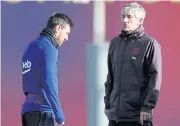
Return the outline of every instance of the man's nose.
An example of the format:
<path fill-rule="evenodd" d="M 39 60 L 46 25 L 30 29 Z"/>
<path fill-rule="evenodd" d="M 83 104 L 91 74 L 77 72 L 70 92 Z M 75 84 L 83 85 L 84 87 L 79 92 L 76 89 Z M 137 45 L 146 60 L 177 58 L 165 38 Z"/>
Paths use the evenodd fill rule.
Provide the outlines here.
<path fill-rule="evenodd" d="M 128 18 L 126 17 L 124 17 L 123 20 L 123 22 L 128 22 Z"/>
<path fill-rule="evenodd" d="M 68 41 L 68 36 L 64 39 L 67 41 Z"/>

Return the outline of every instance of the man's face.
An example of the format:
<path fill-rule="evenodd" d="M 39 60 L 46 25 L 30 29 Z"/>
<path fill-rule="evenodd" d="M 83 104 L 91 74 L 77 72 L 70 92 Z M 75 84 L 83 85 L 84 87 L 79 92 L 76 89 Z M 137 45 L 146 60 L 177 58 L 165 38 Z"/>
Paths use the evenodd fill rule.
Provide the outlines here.
<path fill-rule="evenodd" d="M 140 26 L 141 22 L 141 20 L 136 18 L 132 12 L 130 11 L 129 11 L 124 15 L 122 15 L 122 24 L 123 30 L 127 32 L 131 32 L 135 30 Z"/>
<path fill-rule="evenodd" d="M 70 33 L 70 25 L 66 24 L 68 25 L 63 26 L 65 27 L 59 26 L 61 25 L 56 26 L 56 40 L 58 45 L 60 46 L 64 43 L 63 42 L 68 40 L 68 36 Z"/>

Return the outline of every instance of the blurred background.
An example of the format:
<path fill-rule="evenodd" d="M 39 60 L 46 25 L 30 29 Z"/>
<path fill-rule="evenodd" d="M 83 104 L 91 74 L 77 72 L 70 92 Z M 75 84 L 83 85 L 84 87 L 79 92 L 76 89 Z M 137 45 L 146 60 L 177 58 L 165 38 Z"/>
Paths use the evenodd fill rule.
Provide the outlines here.
<path fill-rule="evenodd" d="M 8 2 L 5 1 L 1 3 L 1 30 L 2 66 L 2 77 L 1 90 L 2 94 L 1 103 L 1 120 L 2 126 L 21 126 L 21 107 L 25 98 L 23 95 L 21 83 L 21 59 L 25 46 L 33 40 L 37 38 L 42 29 L 46 26 L 46 22 L 53 12 L 60 12 L 69 15 L 72 19 L 75 25 L 72 29 L 69 37 L 69 41 L 64 44 L 59 50 L 59 88 L 60 92 L 59 96 L 66 118 L 66 126 L 71 126 L 75 125 L 82 126 L 96 126 L 91 124 L 88 125 L 88 120 L 92 120 L 88 113 L 97 110 L 91 106 L 88 94 L 92 94 L 92 96 L 96 97 L 96 86 L 91 91 L 89 88 L 91 83 L 89 83 L 90 77 L 88 62 L 92 62 L 93 58 L 89 57 L 87 53 L 88 48 L 87 47 L 93 43 L 93 23 L 94 19 L 93 10 L 93 2 L 80 3 L 74 2 L 50 2 L 44 1 L 24 2 L 20 1 Z M 155 126 L 176 126 L 180 125 L 179 115 L 180 111 L 180 100 L 178 97 L 180 94 L 179 74 L 180 68 L 178 65 L 180 64 L 179 49 L 180 44 L 178 35 L 180 27 L 179 23 L 180 21 L 180 2 L 175 2 L 171 1 L 162 2 L 158 1 L 150 2 L 137 2 L 143 5 L 147 13 L 147 16 L 145 22 L 145 30 L 159 41 L 162 47 L 163 65 L 163 82 L 157 107 L 154 111 L 154 122 Z M 114 36 L 119 34 L 121 30 L 120 11 L 124 4 L 131 2 L 105 2 L 105 40 L 107 44 Z M 106 59 L 102 59 L 102 63 L 106 65 Z M 104 108 L 103 102 L 100 108 Z M 103 99 L 101 96 L 101 99 L 95 99 L 98 101 Z M 102 82 L 101 89 L 104 89 Z M 107 121 L 103 116 L 98 118 L 102 118 Z M 101 72 L 97 75 L 101 77 Z M 103 73 L 103 77 L 107 72 Z M 104 115 L 104 113 L 99 114 Z"/>

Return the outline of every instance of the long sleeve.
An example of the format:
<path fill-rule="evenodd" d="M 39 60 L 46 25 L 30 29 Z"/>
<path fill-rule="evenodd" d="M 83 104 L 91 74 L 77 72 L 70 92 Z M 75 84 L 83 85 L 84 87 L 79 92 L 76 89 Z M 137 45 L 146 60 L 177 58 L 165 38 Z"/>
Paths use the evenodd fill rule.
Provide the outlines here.
<path fill-rule="evenodd" d="M 109 109 L 110 107 L 110 97 L 113 87 L 113 74 L 111 61 L 110 56 L 111 54 L 112 44 L 111 42 L 109 47 L 107 61 L 108 70 L 107 79 L 105 83 L 105 98 L 104 96 L 105 109 Z"/>
<path fill-rule="evenodd" d="M 61 123 L 65 121 L 65 119 L 61 106 L 58 96 L 58 86 L 57 69 L 57 61 L 58 55 L 56 51 L 52 49 L 47 49 L 43 51 L 42 56 L 42 75 L 43 85 L 45 92 L 47 96 L 47 98 L 50 103 L 52 108 L 55 115 L 56 121 L 57 123 Z"/>
<path fill-rule="evenodd" d="M 148 112 L 152 110 L 156 106 L 158 99 L 159 94 L 162 81 L 162 63 L 161 48 L 158 42 L 154 40 L 148 47 L 147 52 L 145 58 L 145 69 L 147 70 L 146 72 L 149 79 L 148 80 L 148 86 L 145 95 L 142 107 L 142 111 Z"/>

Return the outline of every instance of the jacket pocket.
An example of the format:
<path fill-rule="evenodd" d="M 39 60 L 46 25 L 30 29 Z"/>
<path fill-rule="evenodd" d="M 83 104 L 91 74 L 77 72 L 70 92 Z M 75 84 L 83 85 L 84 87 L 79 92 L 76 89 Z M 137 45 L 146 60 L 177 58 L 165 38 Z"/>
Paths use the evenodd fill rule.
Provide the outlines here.
<path fill-rule="evenodd" d="M 140 90 L 131 90 L 127 91 L 127 94 L 125 100 L 128 107 L 129 105 L 129 108 L 134 109 L 140 109 L 141 108 L 140 95 Z"/>
<path fill-rule="evenodd" d="M 109 120 L 113 120 L 111 119 L 116 120 L 118 116 L 117 117 L 118 113 L 118 104 L 120 96 L 119 92 L 118 92 L 114 90 L 113 90 L 110 97 L 110 108 L 107 115 L 108 115 Z"/>

